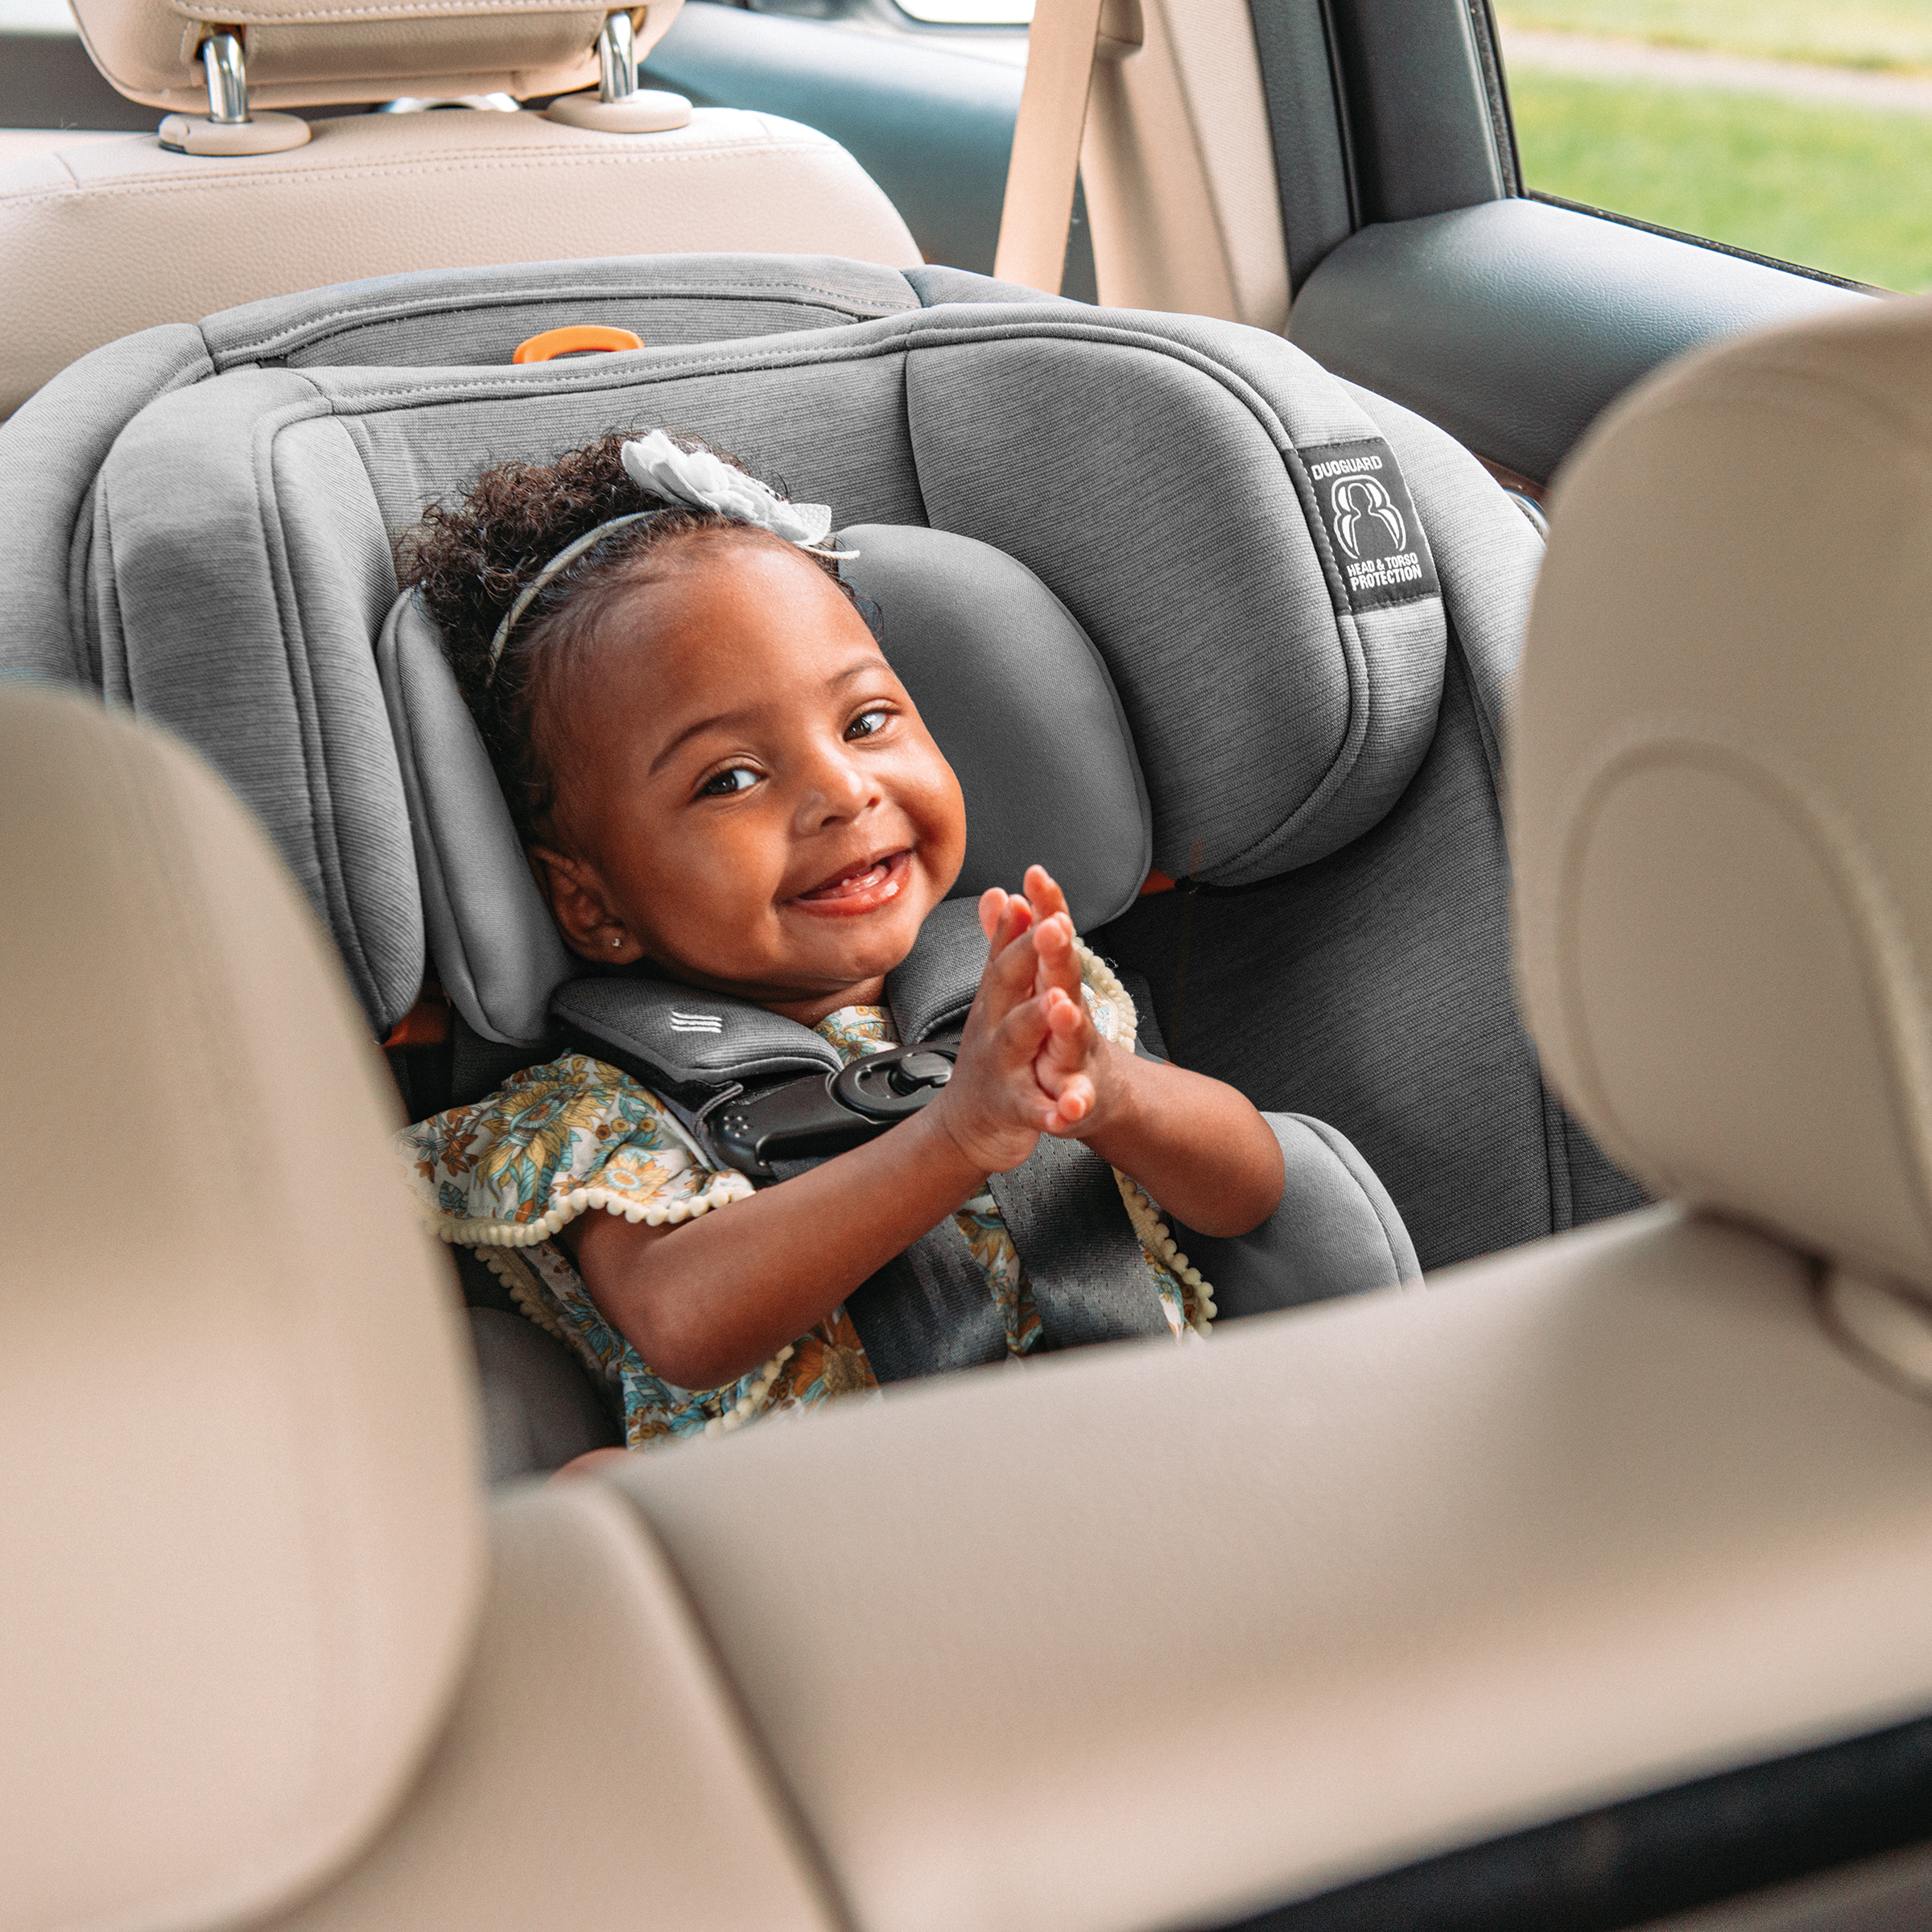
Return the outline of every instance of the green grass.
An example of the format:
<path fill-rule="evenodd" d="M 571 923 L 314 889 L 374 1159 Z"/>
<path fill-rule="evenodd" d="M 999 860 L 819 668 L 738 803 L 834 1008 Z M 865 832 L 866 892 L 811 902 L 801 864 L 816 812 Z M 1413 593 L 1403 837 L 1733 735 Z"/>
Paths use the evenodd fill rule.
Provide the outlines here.
<path fill-rule="evenodd" d="M 1510 92 L 1525 183 L 1530 188 L 1885 287 L 1918 292 L 1932 283 L 1932 117 L 1803 105 L 1762 97 L 1641 84 L 1583 80 L 1521 70 L 1510 76 Z"/>
<path fill-rule="evenodd" d="M 1613 37 L 1855 67 L 1932 68 L 1932 0 L 1498 0 L 1497 12 L 1505 25 L 1551 28 Z"/>

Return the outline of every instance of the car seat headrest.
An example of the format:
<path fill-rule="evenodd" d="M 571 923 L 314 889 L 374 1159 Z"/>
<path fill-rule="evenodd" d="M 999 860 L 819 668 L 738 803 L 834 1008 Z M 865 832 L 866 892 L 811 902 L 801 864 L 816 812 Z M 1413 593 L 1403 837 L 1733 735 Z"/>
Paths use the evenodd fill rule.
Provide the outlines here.
<path fill-rule="evenodd" d="M 968 849 L 953 898 L 976 895 L 993 883 L 1017 888 L 1028 862 L 1045 863 L 1064 886 L 1078 926 L 1101 925 L 1131 905 L 1151 865 L 1152 819 L 1133 743 L 1111 679 L 1093 644 L 1050 591 L 1022 564 L 975 539 L 924 527 L 864 525 L 840 530 L 836 542 L 861 554 L 847 568 L 852 583 L 883 612 L 885 651 L 960 779 L 968 806 Z M 522 853 L 484 746 L 420 601 L 408 594 L 391 610 L 378 651 L 410 807 L 432 957 L 444 986 L 471 1026 L 488 1038 L 525 1043 L 541 1037 L 555 989 L 595 970 L 564 946 Z"/>
<path fill-rule="evenodd" d="M 272 108 L 370 101 L 402 96 L 447 99 L 501 91 L 526 99 L 593 85 L 598 78 L 594 46 L 607 9 L 556 10 L 496 0 L 392 0 L 350 8 L 321 10 L 300 0 L 254 0 L 241 11 L 215 0 L 76 0 L 74 9 L 89 52 L 109 83 L 129 99 L 191 113 L 206 112 L 207 94 L 197 49 L 208 33 L 241 25 L 245 34 L 250 107 Z M 682 0 L 654 0 L 634 43 L 638 57 L 669 28 Z"/>
<path fill-rule="evenodd" d="M 1932 341 L 1932 303 L 1918 300 L 1865 308 L 1724 346 L 1665 372 L 1613 411 L 1564 473 L 1526 645 L 1512 748 L 1511 803 L 1521 986 L 1546 1071 L 1612 1156 L 1656 1191 L 1768 1224 L 1806 1250 L 1932 1284 L 1932 1031 L 1925 977 L 1932 946 L 1932 656 L 1925 644 L 1932 587 L 1932 407 L 1923 376 Z"/>
<path fill-rule="evenodd" d="M 1005 287 L 955 270 L 908 270 L 895 308 L 880 270 L 819 260 L 715 256 L 394 277 L 130 339 L 70 369 L 2 429 L 0 545 L 20 620 L 0 642 L 0 658 L 92 681 L 194 743 L 258 815 L 333 933 L 374 1028 L 386 1033 L 415 1000 L 423 975 L 423 901 L 373 649 L 396 597 L 390 539 L 510 453 L 545 461 L 621 425 L 685 424 L 853 525 L 920 526 L 980 541 L 1032 572 L 1100 653 L 1132 735 L 1153 813 L 1153 866 L 1209 887 L 1243 887 L 1323 860 L 1382 823 L 1430 753 L 1451 652 L 1480 668 L 1480 688 L 1506 673 L 1541 543 L 1477 466 L 1437 430 L 1335 379 L 1281 338 L 1210 319 L 1013 302 Z M 489 360 L 540 325 L 576 320 L 588 293 L 598 320 L 643 336 L 644 349 L 526 366 Z"/>
<path fill-rule="evenodd" d="M 163 735 L 76 696 L 24 683 L 0 684 L 0 1054 L 8 1071 L 0 1159 L 19 1186 L 56 1187 L 15 1216 L 0 1266 L 6 1343 L 0 1370 L 0 1536 L 9 1580 L 0 1707 L 18 1749 L 5 1785 L 6 1921 L 39 1927 L 254 1923 L 349 1860 L 372 1837 L 415 1773 L 455 1692 L 484 1585 L 480 1455 L 455 1285 L 393 1169 L 394 1100 L 338 964 L 259 827 L 204 766 Z M 55 1148 L 72 1133 L 92 1140 L 82 1181 Z"/>

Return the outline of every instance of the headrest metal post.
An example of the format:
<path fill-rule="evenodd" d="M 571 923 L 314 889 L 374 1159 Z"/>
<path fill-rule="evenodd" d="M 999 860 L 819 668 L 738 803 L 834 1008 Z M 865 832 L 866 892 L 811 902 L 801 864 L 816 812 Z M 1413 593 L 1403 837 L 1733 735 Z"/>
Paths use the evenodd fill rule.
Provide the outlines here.
<path fill-rule="evenodd" d="M 614 11 L 606 15 L 599 33 L 597 45 L 600 77 L 600 100 L 607 104 L 623 100 L 637 91 L 636 64 L 632 18 L 628 11 Z"/>
<path fill-rule="evenodd" d="M 207 118 L 171 113 L 159 123 L 159 145 L 171 151 L 205 155 L 242 156 L 287 151 L 306 143 L 311 137 L 308 122 L 297 115 L 266 111 L 258 117 L 250 113 L 245 52 L 240 29 L 226 27 L 214 29 L 200 44 L 197 52 L 204 68 L 209 111 Z"/>
<path fill-rule="evenodd" d="M 242 38 L 237 31 L 225 30 L 210 35 L 199 49 L 205 74 L 210 122 L 218 126 L 241 126 L 250 122 L 245 54 Z"/>

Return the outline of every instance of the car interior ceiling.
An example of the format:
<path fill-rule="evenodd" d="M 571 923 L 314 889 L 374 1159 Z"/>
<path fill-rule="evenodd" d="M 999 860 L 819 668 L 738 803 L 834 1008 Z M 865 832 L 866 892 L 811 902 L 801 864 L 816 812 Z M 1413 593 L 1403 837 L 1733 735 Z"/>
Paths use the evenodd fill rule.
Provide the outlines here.
<path fill-rule="evenodd" d="M 1630 391 L 1688 353 L 1760 328 L 1827 326 L 1870 307 L 1868 292 L 1539 196 L 1524 184 L 1488 0 L 1192 0 L 1159 11 L 1154 59 L 1101 60 L 1059 296 L 994 278 L 1022 67 L 983 28 L 919 27 L 882 1 L 803 9 L 688 0 L 639 83 L 704 109 L 800 122 L 828 139 L 786 188 L 816 225 L 808 247 L 781 251 L 754 225 L 778 164 L 733 176 L 708 214 L 706 170 L 740 164 L 690 139 L 691 206 L 613 189 L 637 204 L 538 265 L 376 257 L 380 273 L 246 289 L 205 237 L 206 208 L 152 200 L 138 184 L 111 217 L 200 250 L 225 293 L 153 308 L 0 424 L 0 553 L 17 585 L 0 670 L 105 696 L 116 714 L 163 726 L 201 756 L 266 829 L 339 954 L 406 1111 L 420 1120 L 559 1050 L 560 1034 L 517 1038 L 452 983 L 424 927 L 421 799 L 398 761 L 389 535 L 458 492 L 487 453 L 587 440 L 620 418 L 692 421 L 836 508 L 841 523 L 932 526 L 1018 559 L 1091 640 L 1123 716 L 1151 801 L 1147 886 L 1084 936 L 1145 990 L 1164 1051 L 1258 1105 L 1331 1122 L 1360 1150 L 1433 1274 L 1629 1215 L 1652 1197 L 1566 1103 L 1544 1034 L 1525 1024 L 1510 914 L 1519 856 L 1505 758 L 1517 652 L 1543 554 L 1544 501 L 1559 470 Z M 1932 1719 L 1876 1703 L 1202 1908 L 1228 1932 L 1719 1924 L 1748 1932 L 1905 1922 L 1932 1793 Z M 452 1249 L 496 1476 L 539 1474 L 620 1438 L 607 1390 L 525 1320 L 506 1279 Z M 759 1673 L 762 1629 L 701 1520 L 709 1478 L 649 1496 L 647 1561 L 674 1579 L 650 1614 L 758 1686 L 751 1809 L 808 1759 Z M 1280 451 L 1373 445 L 1392 464 L 1439 578 L 1433 630 L 1336 589 L 1332 540 Z M 149 134 L 160 109 L 128 98 L 74 35 L 0 29 L 0 128 Z M 0 150 L 0 255 L 33 264 L 0 315 L 34 352 L 90 325 L 87 279 L 44 184 L 9 203 Z M 864 1880 L 793 1870 L 771 1923 L 873 1880 L 863 1824 L 802 1802 L 772 1840 L 816 1834 Z M 545 328 L 591 320 L 633 330 L 646 346 L 512 370 L 510 353 Z M 1192 74 L 1163 35 L 1253 27 L 1236 85 Z M 1156 567 L 1116 570 L 1114 503 L 1162 506 Z M 244 837 L 163 758 L 142 782 Z M 287 109 L 326 131 L 408 91 Z M 532 1576 L 580 1533 L 506 1531 Z M 1191 674 L 1203 629 L 1261 642 L 1217 660 L 1213 685 Z M 543 163 L 506 191 L 534 231 L 545 221 Z M 452 1698 L 462 1641 L 420 1666 Z M 122 188 L 105 169 L 72 197 L 109 208 Z M 433 1552 L 452 1603 L 469 1555 Z"/>

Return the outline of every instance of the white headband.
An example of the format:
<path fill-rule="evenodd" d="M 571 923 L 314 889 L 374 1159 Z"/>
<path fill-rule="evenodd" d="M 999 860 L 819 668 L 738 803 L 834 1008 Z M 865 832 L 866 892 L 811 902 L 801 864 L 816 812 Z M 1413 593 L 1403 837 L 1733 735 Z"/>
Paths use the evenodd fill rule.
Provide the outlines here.
<path fill-rule="evenodd" d="M 844 560 L 855 559 L 860 553 L 824 547 L 832 522 L 830 506 L 790 502 L 760 480 L 729 466 L 709 451 L 683 451 L 661 429 L 625 444 L 620 451 L 625 470 L 635 483 L 671 502 L 738 517 L 820 557 Z M 510 637 L 533 601 L 556 576 L 613 532 L 667 513 L 647 510 L 610 519 L 576 539 L 549 560 L 515 599 L 493 638 L 485 682 L 493 676 Z"/>

